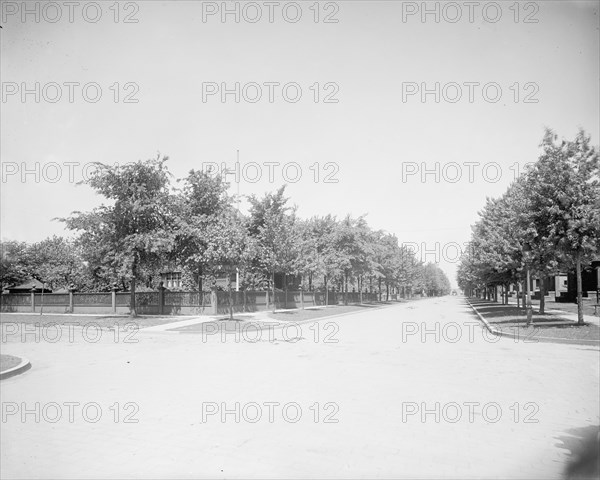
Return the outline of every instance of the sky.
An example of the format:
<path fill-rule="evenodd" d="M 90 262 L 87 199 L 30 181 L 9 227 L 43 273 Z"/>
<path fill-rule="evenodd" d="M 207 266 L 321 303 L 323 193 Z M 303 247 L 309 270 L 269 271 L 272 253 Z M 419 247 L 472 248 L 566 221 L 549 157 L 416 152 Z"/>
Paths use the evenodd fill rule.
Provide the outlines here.
<path fill-rule="evenodd" d="M 301 217 L 330 214 L 340 217 L 365 215 L 372 228 L 392 232 L 424 261 L 438 262 L 455 286 L 456 264 L 487 197 L 499 197 L 527 163 L 536 161 L 545 126 L 553 128 L 560 137 L 573 138 L 580 127 L 591 133 L 593 144 L 599 144 L 599 2 L 574 1 L 498 2 L 307 1 L 291 2 L 215 2 L 185 1 L 15 2 L 1 0 L 0 38 L 2 97 L 0 107 L 0 159 L 2 165 L 0 223 L 2 240 L 38 241 L 51 235 L 70 235 L 55 218 L 92 209 L 104 201 L 86 185 L 79 185 L 93 162 L 119 164 L 166 155 L 174 178 L 184 177 L 190 169 L 235 169 L 238 152 L 240 176 L 228 175 L 232 193 L 263 195 L 287 183 L 287 192 Z"/>

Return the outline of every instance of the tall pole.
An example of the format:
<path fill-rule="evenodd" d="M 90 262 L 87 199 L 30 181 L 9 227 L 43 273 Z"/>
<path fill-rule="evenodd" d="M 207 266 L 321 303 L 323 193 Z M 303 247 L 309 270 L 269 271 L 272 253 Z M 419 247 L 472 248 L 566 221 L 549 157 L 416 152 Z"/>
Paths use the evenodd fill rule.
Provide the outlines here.
<path fill-rule="evenodd" d="M 237 204 L 238 214 L 240 211 L 240 196 L 239 192 L 240 184 L 240 180 L 241 172 L 239 158 L 239 149 L 235 152 L 237 152 L 236 156 L 237 170 L 238 174 L 237 179 L 237 190 L 236 194 L 237 200 Z"/>
<path fill-rule="evenodd" d="M 41 300 L 40 311 L 40 315 L 44 314 L 43 313 L 44 300 L 43 302 L 44 296 L 45 282 L 42 282 Z"/>
<path fill-rule="evenodd" d="M 600 266 L 599 264 L 596 268 L 596 303 L 600 303 Z"/>

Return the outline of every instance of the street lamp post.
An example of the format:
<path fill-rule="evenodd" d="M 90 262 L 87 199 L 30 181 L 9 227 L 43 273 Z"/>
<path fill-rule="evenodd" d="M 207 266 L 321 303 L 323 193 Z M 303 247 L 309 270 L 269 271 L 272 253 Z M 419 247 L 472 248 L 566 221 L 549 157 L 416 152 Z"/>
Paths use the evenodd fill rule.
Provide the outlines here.
<path fill-rule="evenodd" d="M 40 311 L 40 315 L 43 315 L 44 297 L 45 282 L 42 282 L 41 300 Z"/>

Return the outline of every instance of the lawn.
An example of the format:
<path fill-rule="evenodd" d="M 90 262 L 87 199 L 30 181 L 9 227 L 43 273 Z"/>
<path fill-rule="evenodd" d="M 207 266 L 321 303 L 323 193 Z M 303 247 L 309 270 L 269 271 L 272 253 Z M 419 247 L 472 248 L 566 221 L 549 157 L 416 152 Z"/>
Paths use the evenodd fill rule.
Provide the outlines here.
<path fill-rule="evenodd" d="M 580 325 L 566 318 L 559 313 L 546 313 L 542 315 L 534 310 L 532 318 L 534 326 L 527 326 L 527 319 L 525 309 L 510 305 L 495 304 L 491 305 L 487 302 L 475 301 L 470 301 L 485 319 L 498 330 L 504 333 L 517 334 L 522 338 L 527 338 L 531 339 L 545 337 L 561 340 L 592 340 L 600 343 L 600 328 L 597 324 L 587 323 Z"/>
<path fill-rule="evenodd" d="M 597 325 L 591 324 L 585 324 L 580 326 L 572 322 L 570 325 L 550 326 L 539 325 L 531 327 L 527 327 L 520 325 L 518 329 L 519 334 L 528 338 L 547 337 L 559 339 L 574 340 L 592 340 L 600 343 L 600 329 Z"/>
<path fill-rule="evenodd" d="M 0 354 L 0 372 L 4 372 L 4 371 L 17 366 L 21 361 L 21 359 L 15 356 L 2 354 L 1 356 Z"/>
<path fill-rule="evenodd" d="M 545 297 L 545 310 L 561 310 L 573 314 L 577 314 L 577 303 L 560 303 L 554 301 L 554 297 L 553 295 Z M 583 299 L 583 311 L 584 315 L 594 315 L 594 309 L 593 304 L 596 304 L 596 296 L 594 295 Z M 539 307 L 539 300 L 532 299 L 532 305 L 536 311 Z M 510 299 L 511 304 L 515 304 L 516 300 L 513 298 Z"/>

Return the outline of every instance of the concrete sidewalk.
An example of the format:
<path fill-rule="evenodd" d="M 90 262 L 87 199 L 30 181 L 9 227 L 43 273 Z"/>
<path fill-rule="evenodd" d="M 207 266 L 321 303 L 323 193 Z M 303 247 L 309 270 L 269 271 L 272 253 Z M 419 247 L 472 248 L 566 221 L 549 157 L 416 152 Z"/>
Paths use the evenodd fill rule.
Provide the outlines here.
<path fill-rule="evenodd" d="M 559 314 L 563 317 L 576 322 L 578 321 L 577 313 L 574 313 L 559 309 L 560 308 L 548 308 L 548 304 L 546 304 L 545 313 L 554 313 Z M 597 316 L 584 314 L 584 322 L 591 323 L 600 326 L 600 316 Z M 517 304 L 516 298 L 514 299 L 509 296 L 509 305 L 512 305 L 516 306 Z M 539 304 L 531 303 L 535 311 L 539 312 Z M 501 301 L 497 302 L 490 302 L 493 303 L 501 304 Z"/>

